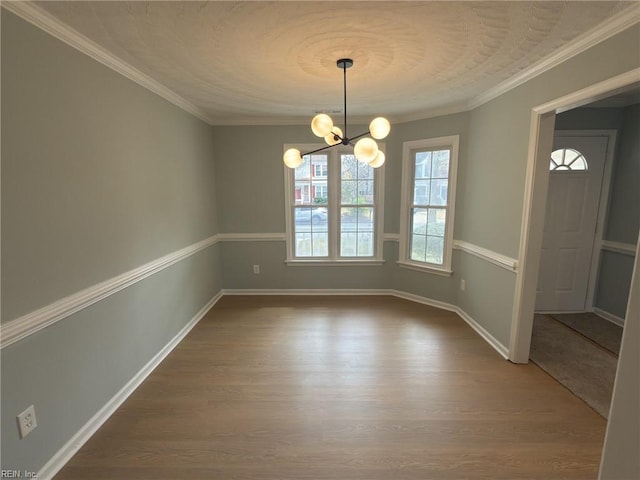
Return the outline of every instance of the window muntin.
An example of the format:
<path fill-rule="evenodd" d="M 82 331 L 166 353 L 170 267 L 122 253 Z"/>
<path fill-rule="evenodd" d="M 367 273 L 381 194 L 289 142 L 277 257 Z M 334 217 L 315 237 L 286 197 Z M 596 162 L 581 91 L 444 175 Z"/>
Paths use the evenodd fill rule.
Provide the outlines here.
<path fill-rule="evenodd" d="M 455 196 L 455 179 L 457 167 L 458 136 L 452 136 L 411 142 L 405 142 L 403 150 L 403 197 L 401 225 L 400 265 L 405 264 L 414 267 L 450 273 L 452 252 L 453 216 Z"/>
<path fill-rule="evenodd" d="M 374 170 L 371 166 L 361 163 L 352 154 L 344 153 L 340 155 L 341 173 L 340 181 L 341 189 L 340 212 L 340 257 L 373 257 L 375 237 L 374 233 L 375 215 L 375 206 L 374 202 L 375 192 Z"/>
<path fill-rule="evenodd" d="M 287 261 L 340 262 L 382 261 L 381 210 L 383 177 L 384 167 L 376 169 L 357 161 L 351 148 L 336 147 L 326 152 L 305 156 L 301 167 L 285 170 L 286 195 L 288 204 L 287 231 Z M 286 146 L 285 150 L 292 147 L 310 151 L 322 145 Z"/>
<path fill-rule="evenodd" d="M 294 190 L 294 197 L 295 203 L 293 207 L 294 245 L 295 255 L 301 257 L 328 257 L 328 221 L 327 198 L 328 188 L 326 175 L 318 177 L 316 173 L 326 171 L 328 156 L 324 154 L 305 155 L 301 165 L 294 170 L 295 185 Z"/>
<path fill-rule="evenodd" d="M 442 266 L 444 259 L 444 243 L 446 216 L 449 165 L 451 152 L 450 148 L 445 149 L 414 151 L 413 156 L 413 165 L 414 195 L 411 207 L 411 234 L 409 254 L 409 259 L 415 261 L 434 264 Z"/>
<path fill-rule="evenodd" d="M 561 149 L 558 149 L 552 152 L 550 160 L 550 165 L 549 169 L 552 171 L 584 171 L 588 170 L 588 164 L 586 159 L 582 153 L 574 149 L 568 148 Z"/>

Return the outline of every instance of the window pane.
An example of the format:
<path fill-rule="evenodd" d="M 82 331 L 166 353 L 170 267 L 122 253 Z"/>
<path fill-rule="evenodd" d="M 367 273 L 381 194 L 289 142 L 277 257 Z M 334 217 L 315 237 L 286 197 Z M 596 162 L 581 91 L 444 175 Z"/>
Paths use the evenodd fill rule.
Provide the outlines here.
<path fill-rule="evenodd" d="M 340 245 L 341 246 L 340 253 L 341 256 L 356 256 L 357 248 L 357 233 L 353 232 L 341 232 Z"/>
<path fill-rule="evenodd" d="M 411 260 L 419 261 L 423 262 L 427 261 L 426 256 L 426 237 L 422 235 L 412 235 L 411 240 L 410 252 L 410 256 Z"/>
<path fill-rule="evenodd" d="M 444 239 L 441 237 L 427 236 L 426 257 L 426 261 L 432 263 L 439 264 L 443 264 L 444 243 Z"/>
<path fill-rule="evenodd" d="M 446 210 L 442 209 L 438 209 L 430 208 L 428 214 L 427 229 L 427 233 L 431 236 L 439 236 L 444 237 L 445 230 L 446 214 Z"/>
<path fill-rule="evenodd" d="M 351 155 L 341 155 L 341 178 L 344 179 L 349 180 L 353 179 L 354 180 L 358 178 L 358 167 L 360 162 L 358 162 L 355 156 Z"/>
<path fill-rule="evenodd" d="M 303 158 L 303 163 L 295 169 L 295 189 L 294 196 L 296 205 L 312 205 L 319 204 L 326 205 L 328 198 L 327 173 L 327 154 L 323 155 L 308 155 Z"/>
<path fill-rule="evenodd" d="M 416 234 L 426 235 L 427 231 L 427 223 L 428 209 L 414 208 L 412 211 L 412 224 L 411 233 Z"/>
<path fill-rule="evenodd" d="M 373 237 L 373 233 L 369 232 L 341 232 L 340 247 L 340 255 L 344 257 L 368 257 L 373 256 L 374 252 Z"/>
<path fill-rule="evenodd" d="M 448 180 L 444 179 L 439 180 L 431 180 L 430 203 L 432 205 L 440 205 L 445 206 L 447 203 Z"/>
<path fill-rule="evenodd" d="M 301 165 L 295 169 L 295 176 L 296 184 L 298 180 L 306 180 L 308 181 L 311 177 L 311 161 L 309 155 L 303 157 L 303 161 Z"/>
<path fill-rule="evenodd" d="M 341 198 L 341 204 L 356 204 L 358 197 L 358 180 L 342 180 L 341 189 L 342 193 Z"/>
<path fill-rule="evenodd" d="M 374 200 L 374 180 L 358 180 L 358 191 L 357 204 L 373 204 Z"/>
<path fill-rule="evenodd" d="M 416 179 L 414 187 L 414 198 L 413 203 L 416 205 L 429 205 L 430 180 Z"/>
<path fill-rule="evenodd" d="M 341 204 L 370 204 L 374 203 L 374 169 L 368 165 L 363 164 L 356 159 L 354 155 L 347 155 L 343 154 L 341 157 Z"/>
<path fill-rule="evenodd" d="M 328 255 L 328 210 L 324 207 L 294 207 L 295 249 L 295 255 L 302 257 L 315 257 Z"/>
<path fill-rule="evenodd" d="M 295 255 L 300 256 L 307 257 L 312 256 L 311 241 L 311 233 L 295 233 Z"/>
<path fill-rule="evenodd" d="M 584 161 L 584 157 L 579 157 L 570 166 L 572 170 L 586 170 L 586 166 Z"/>
<path fill-rule="evenodd" d="M 323 204 L 323 205 L 327 203 L 327 194 L 328 188 L 327 187 L 326 181 L 316 182 L 315 180 L 311 188 L 311 192 L 312 204 Z"/>
<path fill-rule="evenodd" d="M 361 180 L 373 180 L 374 176 L 374 168 L 366 164 L 357 161 L 357 178 Z"/>
<path fill-rule="evenodd" d="M 431 172 L 431 164 L 432 152 L 417 152 L 415 156 L 414 174 L 414 178 L 418 179 L 423 178 L 430 178 Z"/>
<path fill-rule="evenodd" d="M 433 152 L 432 171 L 431 178 L 448 178 L 449 168 L 449 162 L 450 154 L 449 150 L 442 150 Z"/>
<path fill-rule="evenodd" d="M 341 220 L 340 227 L 341 231 L 340 244 L 341 256 L 373 256 L 374 222 L 374 213 L 375 211 L 373 207 L 343 207 L 341 210 Z"/>
<path fill-rule="evenodd" d="M 357 256 L 364 257 L 370 257 L 374 255 L 374 244 L 373 239 L 374 237 L 373 232 L 362 232 L 358 234 L 357 252 Z"/>
<path fill-rule="evenodd" d="M 328 256 L 328 232 L 327 231 L 323 232 L 312 232 L 312 250 L 313 248 L 312 256 L 317 257 L 324 257 Z"/>
<path fill-rule="evenodd" d="M 563 164 L 564 154 L 564 149 L 559 149 L 552 152 L 551 157 L 552 161 L 557 165 L 559 165 Z"/>

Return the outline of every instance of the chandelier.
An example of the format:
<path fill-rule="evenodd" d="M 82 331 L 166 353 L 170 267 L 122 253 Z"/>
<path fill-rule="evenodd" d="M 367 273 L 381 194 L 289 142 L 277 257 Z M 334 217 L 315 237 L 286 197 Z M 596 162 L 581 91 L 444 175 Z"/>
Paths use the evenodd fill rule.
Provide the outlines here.
<path fill-rule="evenodd" d="M 344 101 L 344 131 L 334 125 L 333 121 L 329 115 L 321 113 L 312 118 L 311 129 L 315 135 L 324 139 L 328 146 L 304 153 L 297 149 L 291 148 L 284 153 L 283 159 L 286 166 L 290 168 L 296 168 L 302 164 L 302 158 L 306 155 L 316 153 L 340 145 L 350 145 L 354 147 L 354 155 L 361 162 L 376 168 L 380 167 L 385 162 L 385 155 L 379 148 L 374 139 L 379 140 L 383 139 L 390 133 L 390 123 L 385 117 L 378 117 L 371 121 L 368 131 L 348 138 L 347 127 L 346 74 L 346 70 L 353 66 L 353 59 L 344 58 L 337 61 L 337 67 L 343 69 Z"/>

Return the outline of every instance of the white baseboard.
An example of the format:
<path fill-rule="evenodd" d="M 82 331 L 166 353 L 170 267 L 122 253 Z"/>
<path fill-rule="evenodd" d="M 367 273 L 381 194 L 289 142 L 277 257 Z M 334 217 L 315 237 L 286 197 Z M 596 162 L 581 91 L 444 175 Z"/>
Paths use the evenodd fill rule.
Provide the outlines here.
<path fill-rule="evenodd" d="M 218 292 L 148 363 L 119 391 L 42 467 L 37 474 L 37 479 L 52 479 L 72 457 L 135 390 L 167 356 L 218 301 L 222 296 L 222 292 Z"/>
<path fill-rule="evenodd" d="M 457 313 L 456 308 L 458 308 L 453 305 L 448 303 L 409 293 L 395 290 L 389 290 L 387 294 L 400 298 L 430 306 Z"/>
<path fill-rule="evenodd" d="M 396 291 L 390 291 L 389 294 L 415 302 L 424 304 L 445 310 L 454 312 L 459 316 L 478 334 L 505 359 L 509 360 L 509 349 L 500 342 L 461 308 L 451 304 L 404 292 Z"/>
<path fill-rule="evenodd" d="M 457 306 L 455 312 L 468 324 L 490 345 L 505 359 L 508 360 L 509 358 L 509 349 L 500 342 L 494 337 L 483 327 L 479 324 L 463 310 Z"/>
<path fill-rule="evenodd" d="M 605 311 L 594 306 L 593 312 L 600 317 L 620 327 L 624 327 L 625 320 L 611 313 Z"/>
<path fill-rule="evenodd" d="M 249 295 L 296 296 L 332 295 L 341 296 L 374 295 L 392 295 L 391 290 L 383 289 L 225 289 L 221 292 L 225 295 Z"/>

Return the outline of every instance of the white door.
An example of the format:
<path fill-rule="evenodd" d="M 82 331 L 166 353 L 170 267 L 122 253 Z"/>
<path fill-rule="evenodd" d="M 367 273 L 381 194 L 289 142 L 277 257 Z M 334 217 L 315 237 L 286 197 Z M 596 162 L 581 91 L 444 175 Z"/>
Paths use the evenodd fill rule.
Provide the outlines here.
<path fill-rule="evenodd" d="M 550 174 L 536 305 L 536 311 L 558 312 L 565 311 L 585 311 L 595 233 L 605 161 L 609 136 L 558 136 L 554 137 L 554 145 L 550 167 Z"/>

